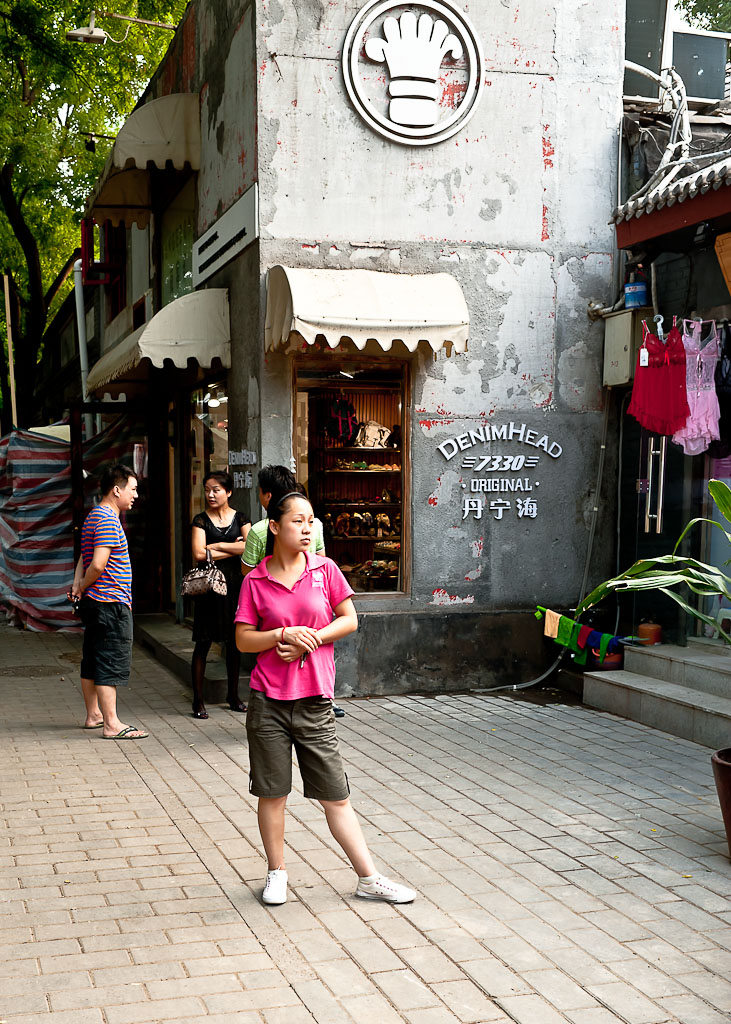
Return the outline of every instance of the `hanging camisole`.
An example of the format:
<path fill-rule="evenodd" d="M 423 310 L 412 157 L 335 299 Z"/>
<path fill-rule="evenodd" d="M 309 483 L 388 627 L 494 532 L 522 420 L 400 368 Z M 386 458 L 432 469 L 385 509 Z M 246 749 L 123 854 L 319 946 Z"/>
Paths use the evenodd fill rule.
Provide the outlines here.
<path fill-rule="evenodd" d="M 684 426 L 674 434 L 673 441 L 682 446 L 686 455 L 696 455 L 705 452 L 711 442 L 719 439 L 719 426 L 720 410 L 716 393 L 715 372 L 719 357 L 719 341 L 715 321 L 704 322 L 683 320 L 683 341 L 686 354 L 686 385 L 690 414 Z M 704 344 L 701 339 L 703 326 L 710 323 L 711 330 Z"/>
<path fill-rule="evenodd" d="M 686 355 L 681 335 L 674 318 L 673 326 L 664 342 L 648 330 L 646 322 L 642 322 L 643 342 L 638 354 L 633 385 L 632 398 L 627 411 L 648 431 L 662 435 L 671 435 L 684 426 L 689 414 L 686 390 Z M 646 352 L 647 365 L 643 365 L 642 351 Z"/>
<path fill-rule="evenodd" d="M 709 454 L 716 459 L 727 459 L 731 454 L 731 330 L 728 321 L 724 321 L 720 341 L 720 355 L 715 374 L 716 392 L 719 404 L 720 413 L 719 426 L 719 440 L 712 442 L 709 448 Z"/>

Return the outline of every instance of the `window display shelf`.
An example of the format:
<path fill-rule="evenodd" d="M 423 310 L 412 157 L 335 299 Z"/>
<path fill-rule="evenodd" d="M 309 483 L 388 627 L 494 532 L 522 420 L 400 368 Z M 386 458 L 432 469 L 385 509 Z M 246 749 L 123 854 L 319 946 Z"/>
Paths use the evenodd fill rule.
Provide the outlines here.
<path fill-rule="evenodd" d="M 338 447 L 322 448 L 322 454 L 327 455 L 342 452 L 371 453 L 372 452 L 401 454 L 401 448 L 389 447 L 373 447 L 369 448 L 361 446 L 336 446 Z"/>
<path fill-rule="evenodd" d="M 325 499 L 322 504 L 328 508 L 332 507 L 362 509 L 376 508 L 389 509 L 401 509 L 401 502 L 387 502 L 375 500 L 369 501 L 352 502 L 347 500 Z"/>
<path fill-rule="evenodd" d="M 339 534 L 335 534 L 325 538 L 326 546 L 332 541 L 364 541 L 376 543 L 382 543 L 384 540 L 399 541 L 400 535 L 396 535 L 392 537 L 380 537 L 367 535 Z M 393 552 L 397 554 L 400 552 Z"/>

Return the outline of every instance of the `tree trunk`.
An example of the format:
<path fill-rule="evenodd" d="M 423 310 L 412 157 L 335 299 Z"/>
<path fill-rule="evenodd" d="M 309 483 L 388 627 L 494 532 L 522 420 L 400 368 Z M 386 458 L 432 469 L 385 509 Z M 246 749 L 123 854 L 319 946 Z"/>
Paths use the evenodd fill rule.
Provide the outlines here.
<path fill-rule="evenodd" d="M 27 426 L 32 424 L 34 419 L 34 407 L 33 396 L 38 355 L 47 318 L 47 307 L 38 246 L 31 230 L 24 219 L 13 189 L 14 166 L 6 163 L 0 170 L 0 200 L 12 230 L 23 252 L 28 273 L 28 304 L 25 317 L 21 321 L 19 301 L 11 302 L 11 318 L 13 333 L 18 425 Z M 18 300 L 14 287 L 10 293 Z"/>

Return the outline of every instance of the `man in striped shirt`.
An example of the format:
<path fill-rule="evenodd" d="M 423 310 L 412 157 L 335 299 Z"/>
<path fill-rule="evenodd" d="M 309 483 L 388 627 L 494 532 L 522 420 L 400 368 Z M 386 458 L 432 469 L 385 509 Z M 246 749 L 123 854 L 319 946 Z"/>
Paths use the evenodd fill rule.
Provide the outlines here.
<path fill-rule="evenodd" d="M 131 569 L 127 540 L 120 521 L 120 513 L 131 509 L 137 494 L 137 481 L 132 471 L 121 463 L 105 469 L 100 482 L 102 501 L 87 516 L 81 532 L 81 556 L 77 564 L 72 589 L 72 598 L 81 598 L 79 610 L 85 628 L 81 668 L 81 684 L 87 711 L 85 729 L 101 728 L 104 739 L 143 739 L 148 733 L 121 722 L 117 714 L 117 687 L 127 685 L 129 681 L 132 648 Z"/>

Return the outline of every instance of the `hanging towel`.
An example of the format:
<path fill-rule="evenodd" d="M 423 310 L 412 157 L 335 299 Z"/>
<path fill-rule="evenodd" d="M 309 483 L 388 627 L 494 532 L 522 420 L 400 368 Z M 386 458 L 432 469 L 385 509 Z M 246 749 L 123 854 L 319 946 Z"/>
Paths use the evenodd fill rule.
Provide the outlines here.
<path fill-rule="evenodd" d="M 582 626 L 579 633 L 577 641 L 578 642 L 578 646 L 582 649 L 586 648 L 589 636 L 593 632 L 589 626 Z"/>
<path fill-rule="evenodd" d="M 560 618 L 556 640 L 556 641 L 563 646 L 570 646 L 572 633 L 575 621 L 565 616 L 560 616 Z"/>
<path fill-rule="evenodd" d="M 557 638 L 559 626 L 561 615 L 549 609 L 546 609 L 545 614 L 545 622 L 544 635 L 551 638 Z"/>

